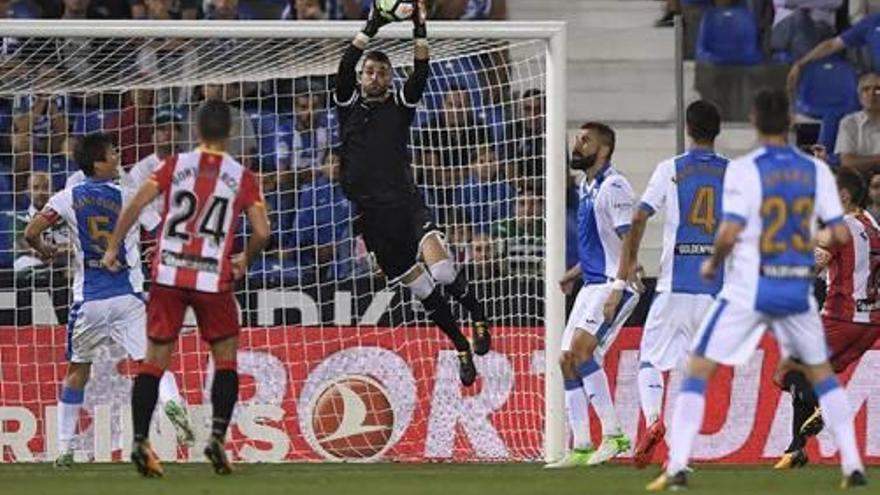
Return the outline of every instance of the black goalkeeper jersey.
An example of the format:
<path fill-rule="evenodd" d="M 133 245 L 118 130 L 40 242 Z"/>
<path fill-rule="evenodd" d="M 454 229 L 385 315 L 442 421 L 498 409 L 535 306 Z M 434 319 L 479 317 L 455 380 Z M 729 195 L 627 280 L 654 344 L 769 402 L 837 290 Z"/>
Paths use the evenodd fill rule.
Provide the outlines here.
<path fill-rule="evenodd" d="M 336 97 L 342 142 L 340 153 L 341 162 L 340 182 L 346 196 L 361 209 L 396 207 L 422 201 L 414 180 L 408 148 L 410 137 L 410 127 L 427 81 L 428 64 L 426 60 L 415 62 L 415 69 L 402 89 L 380 102 L 367 102 L 355 84 L 355 67 L 362 53 L 356 46 L 350 45 L 341 62 L 337 79 Z"/>

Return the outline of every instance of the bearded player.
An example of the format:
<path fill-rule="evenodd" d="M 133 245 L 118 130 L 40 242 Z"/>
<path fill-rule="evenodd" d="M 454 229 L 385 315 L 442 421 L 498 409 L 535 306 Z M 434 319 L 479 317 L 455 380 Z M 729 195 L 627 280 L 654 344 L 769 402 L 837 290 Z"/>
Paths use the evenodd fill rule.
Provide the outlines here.
<path fill-rule="evenodd" d="M 341 158 L 341 185 L 346 196 L 354 203 L 359 216 L 356 223 L 368 248 L 391 283 L 403 283 L 422 304 L 430 318 L 451 340 L 458 354 L 460 380 L 467 387 L 475 382 L 476 374 L 471 345 L 461 331 L 440 285 L 469 311 L 473 324 L 473 352 L 482 356 L 490 350 L 490 332 L 484 309 L 469 286 L 463 270 L 457 270 L 440 231 L 431 221 L 422 198 L 414 180 L 407 148 L 411 124 L 427 83 L 429 55 L 424 8 L 418 2 L 413 15 L 415 52 L 414 70 L 400 90 L 396 92 L 392 83 L 393 69 L 388 55 L 378 51 L 363 53 L 368 43 L 387 22 L 374 6 L 366 25 L 347 48 L 339 64 L 335 97 L 342 135 Z M 359 88 L 356 67 L 363 55 L 365 59 L 360 73 Z"/>
<path fill-rule="evenodd" d="M 162 476 L 163 470 L 148 440 L 150 420 L 157 401 L 159 379 L 170 364 L 172 350 L 182 325 L 186 308 L 194 309 L 201 337 L 210 344 L 215 372 L 211 393 L 212 413 L 211 435 L 204 452 L 217 474 L 230 474 L 231 467 L 224 449 L 226 433 L 238 394 L 239 385 L 236 361 L 240 328 L 238 305 L 233 293 L 234 281 L 244 276 L 251 260 L 261 252 L 269 238 L 269 224 L 257 177 L 225 152 L 231 128 L 231 115 L 224 102 L 208 101 L 200 106 L 195 117 L 201 145 L 192 152 L 172 155 L 165 159 L 122 212 L 114 230 L 102 262 L 109 269 L 119 269 L 117 258 L 120 242 L 142 210 L 162 194 L 164 206 L 152 274 L 152 285 L 147 309 L 148 345 L 145 359 L 135 380 L 132 392 L 132 409 L 134 436 L 131 460 L 144 477 Z M 237 224 L 242 212 L 246 214 L 252 234 L 244 251 L 231 255 Z"/>
<path fill-rule="evenodd" d="M 850 241 L 837 247 L 819 246 L 815 249 L 817 268 L 827 268 L 827 294 L 822 311 L 822 320 L 830 351 L 830 362 L 834 373 L 841 373 L 873 346 L 880 336 L 880 302 L 878 273 L 880 273 L 880 228 L 871 215 L 861 208 L 867 197 L 867 188 L 861 175 L 847 168 L 841 168 L 836 179 L 841 202 L 845 213 L 844 220 L 850 234 Z M 776 381 L 790 393 L 793 407 L 792 428 L 792 441 L 774 469 L 787 469 L 801 467 L 809 463 L 805 448 L 808 437 L 819 433 L 824 426 L 818 400 L 807 379 L 803 367 L 792 361 L 781 363 Z"/>
<path fill-rule="evenodd" d="M 616 135 L 608 125 L 596 122 L 582 124 L 572 155 L 570 168 L 584 172 L 585 176 L 579 187 L 578 228 L 578 263 L 568 270 L 560 283 L 566 293 L 570 292 L 573 281 L 582 277 L 583 285 L 578 293 L 563 335 L 560 364 L 564 379 L 566 411 L 574 442 L 570 451 L 561 460 L 544 466 L 551 469 L 599 465 L 629 450 L 630 442 L 622 430 L 612 399 L 603 363 L 605 352 L 613 343 L 620 329 L 638 304 L 639 292 L 631 280 L 615 279 L 622 245 L 627 242 L 635 197 L 629 181 L 612 167 L 611 160 L 615 147 Z M 591 403 L 599 418 L 602 429 L 602 441 L 597 449 L 591 445 L 588 408 Z M 621 290 L 621 298 L 607 321 L 604 316 L 603 310 L 606 299 L 613 290 Z"/>

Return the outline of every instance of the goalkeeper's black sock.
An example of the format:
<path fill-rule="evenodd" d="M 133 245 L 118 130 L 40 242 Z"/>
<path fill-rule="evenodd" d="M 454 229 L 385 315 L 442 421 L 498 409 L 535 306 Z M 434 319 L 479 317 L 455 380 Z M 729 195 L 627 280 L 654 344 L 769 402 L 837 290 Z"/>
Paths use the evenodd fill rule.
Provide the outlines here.
<path fill-rule="evenodd" d="M 158 399 L 159 391 L 159 383 L 164 370 L 154 364 L 145 362 L 140 364 L 140 371 L 134 381 L 131 400 L 134 435 L 135 442 L 141 442 L 148 438 L 151 419 Z"/>
<path fill-rule="evenodd" d="M 815 408 L 819 407 L 819 403 L 814 391 L 813 387 L 803 373 L 798 371 L 789 371 L 783 378 L 783 386 L 804 405 L 804 407 L 808 408 L 811 415 Z"/>
<path fill-rule="evenodd" d="M 221 442 L 225 442 L 226 433 L 230 422 L 233 410 L 238 398 L 239 384 L 236 361 L 217 361 L 215 365 L 215 374 L 211 391 L 212 413 L 212 427 L 211 436 Z"/>
<path fill-rule="evenodd" d="M 813 413 L 818 405 L 818 400 L 814 392 L 812 387 L 804 374 L 798 371 L 789 371 L 783 378 L 783 385 L 787 391 L 791 394 L 793 407 L 792 440 L 787 451 L 791 452 L 805 447 L 808 438 L 800 432 L 801 428 L 804 423 Z"/>
<path fill-rule="evenodd" d="M 792 438 L 786 452 L 793 452 L 797 450 L 802 449 L 806 446 L 807 441 L 807 437 L 800 434 L 800 428 L 813 411 L 804 407 L 804 403 L 792 395 L 792 405 L 793 409 L 792 426 Z"/>
<path fill-rule="evenodd" d="M 473 321 L 485 322 L 485 312 L 482 304 L 477 300 L 475 292 L 468 282 L 465 275 L 464 270 L 460 270 L 452 284 L 446 286 L 450 294 L 461 304 L 467 309 Z"/>
<path fill-rule="evenodd" d="M 452 313 L 449 303 L 438 288 L 436 286 L 429 296 L 421 301 L 427 313 L 431 319 L 450 339 L 458 352 L 470 352 L 470 345 L 458 326 L 455 318 Z"/>

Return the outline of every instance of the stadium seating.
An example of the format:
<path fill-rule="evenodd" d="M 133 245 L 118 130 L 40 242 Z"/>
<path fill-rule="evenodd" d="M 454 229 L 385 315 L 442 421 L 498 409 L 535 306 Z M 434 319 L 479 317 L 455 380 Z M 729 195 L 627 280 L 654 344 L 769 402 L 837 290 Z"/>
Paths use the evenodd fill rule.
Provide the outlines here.
<path fill-rule="evenodd" d="M 810 64 L 804 68 L 796 93 L 795 108 L 798 113 L 812 118 L 821 119 L 829 113 L 846 113 L 860 109 L 857 92 L 857 72 L 851 64 L 843 60 L 827 59 Z"/>
<path fill-rule="evenodd" d="M 764 58 L 759 45 L 758 27 L 752 12 L 742 6 L 726 8 L 710 8 L 705 11 L 701 23 L 697 40 L 696 61 L 720 65 L 753 65 L 761 62 Z"/>

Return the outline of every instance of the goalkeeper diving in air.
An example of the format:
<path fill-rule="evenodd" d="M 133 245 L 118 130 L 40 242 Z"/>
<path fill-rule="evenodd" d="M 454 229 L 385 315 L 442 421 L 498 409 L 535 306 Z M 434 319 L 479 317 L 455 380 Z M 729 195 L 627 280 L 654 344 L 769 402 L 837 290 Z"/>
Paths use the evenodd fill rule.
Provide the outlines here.
<path fill-rule="evenodd" d="M 458 353 L 460 381 L 467 386 L 473 384 L 477 375 L 472 354 L 485 355 L 490 349 L 489 327 L 483 307 L 468 284 L 463 270 L 458 271 L 446 246 L 444 235 L 432 221 L 414 180 L 408 150 L 410 127 L 426 86 L 429 69 L 429 47 L 427 39 L 424 2 L 416 2 L 412 16 L 414 43 L 414 70 L 400 90 L 396 91 L 392 83 L 393 71 L 389 56 L 379 51 L 364 52 L 368 43 L 388 21 L 374 5 L 364 27 L 347 48 L 339 64 L 335 97 L 342 135 L 341 158 L 341 183 L 344 193 L 356 207 L 356 227 L 391 284 L 402 282 L 422 304 L 431 320 L 449 337 Z M 473 322 L 473 349 L 459 327 L 441 287 L 467 309 Z M 363 55 L 365 59 L 358 80 L 357 65 Z"/>

